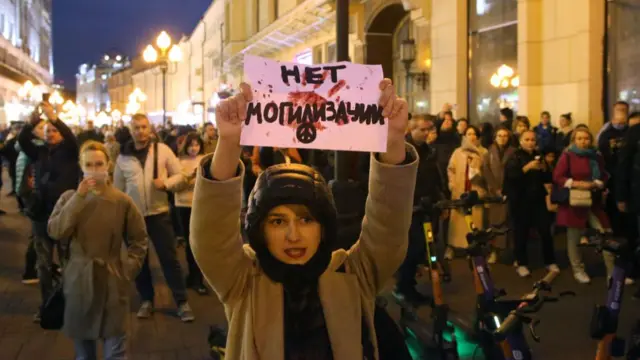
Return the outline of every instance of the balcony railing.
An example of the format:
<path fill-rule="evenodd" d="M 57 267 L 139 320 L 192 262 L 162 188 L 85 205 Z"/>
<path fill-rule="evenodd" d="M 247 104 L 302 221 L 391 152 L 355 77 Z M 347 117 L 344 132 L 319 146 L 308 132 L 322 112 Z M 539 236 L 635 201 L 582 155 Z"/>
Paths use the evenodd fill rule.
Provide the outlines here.
<path fill-rule="evenodd" d="M 2 71 L 3 75 L 17 82 L 21 83 L 27 80 L 30 80 L 37 83 L 48 85 L 52 83 L 52 76 L 48 70 L 38 63 L 37 63 L 21 50 L 15 47 L 7 40 L 0 36 L 0 65 L 4 68 Z M 43 54 L 43 56 L 48 56 L 48 54 Z M 11 74 L 10 76 L 6 74 Z"/>

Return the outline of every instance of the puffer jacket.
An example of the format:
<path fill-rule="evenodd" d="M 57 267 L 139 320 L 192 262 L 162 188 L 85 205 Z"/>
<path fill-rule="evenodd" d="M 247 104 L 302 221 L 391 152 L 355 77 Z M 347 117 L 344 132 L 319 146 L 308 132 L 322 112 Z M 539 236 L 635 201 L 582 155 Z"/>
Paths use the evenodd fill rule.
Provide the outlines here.
<path fill-rule="evenodd" d="M 153 175 L 154 163 L 154 145 L 150 144 L 145 164 L 141 164 L 133 153 L 135 143 L 131 141 L 124 145 L 116 163 L 114 174 L 114 186 L 129 195 L 145 217 L 169 212 L 169 204 L 166 192 L 155 188 Z M 161 142 L 157 144 L 158 155 L 157 160 L 158 178 L 163 179 L 167 191 L 175 191 L 184 187 L 187 180 L 182 173 L 179 161 L 170 148 Z"/>

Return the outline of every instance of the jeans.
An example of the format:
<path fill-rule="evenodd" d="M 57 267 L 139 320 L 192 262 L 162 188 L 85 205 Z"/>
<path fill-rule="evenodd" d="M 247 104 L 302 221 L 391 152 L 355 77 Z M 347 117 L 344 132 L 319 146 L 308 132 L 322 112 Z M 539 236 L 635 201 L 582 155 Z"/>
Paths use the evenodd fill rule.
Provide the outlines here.
<path fill-rule="evenodd" d="M 34 237 L 34 246 L 37 257 L 37 270 L 39 279 L 42 301 L 42 305 L 47 301 L 51 294 L 54 286 L 53 281 L 54 274 L 53 273 L 53 256 L 54 248 L 57 248 L 58 256 L 61 266 L 64 259 L 65 252 L 60 242 L 53 239 L 48 236 L 47 227 L 47 222 L 32 221 L 32 225 Z"/>
<path fill-rule="evenodd" d="M 203 275 L 194 258 L 190 244 L 189 238 L 190 236 L 190 228 L 189 230 L 191 214 L 192 209 L 188 207 L 177 207 L 177 209 L 182 225 L 184 237 L 186 241 L 186 258 L 188 266 L 188 278 L 192 285 L 203 285 Z"/>
<path fill-rule="evenodd" d="M 145 217 L 145 221 L 148 234 L 157 254 L 162 270 L 168 286 L 171 290 L 176 304 L 179 306 L 187 301 L 186 290 L 181 268 L 177 256 L 177 247 L 175 235 L 173 230 L 171 218 L 169 213 L 164 213 Z M 147 252 L 141 271 L 136 279 L 136 287 L 143 301 L 148 301 L 153 302 L 155 293 L 154 292 L 153 281 L 149 264 L 149 256 Z"/>
<path fill-rule="evenodd" d="M 585 267 L 582 261 L 582 257 L 578 245 L 585 229 L 579 228 L 573 228 L 567 227 L 567 246 L 568 256 L 574 273 L 580 272 L 584 272 Z M 608 278 L 612 274 L 614 266 L 615 257 L 610 252 L 603 251 L 603 256 Z M 588 224 L 593 228 L 600 231 L 604 230 L 598 218 L 591 212 L 589 212 L 588 220 Z"/>
<path fill-rule="evenodd" d="M 126 336 L 122 335 L 103 339 L 103 344 L 104 360 L 126 360 Z M 97 345 L 95 340 L 82 340 L 74 339 L 74 347 L 76 353 L 75 360 L 97 360 Z"/>

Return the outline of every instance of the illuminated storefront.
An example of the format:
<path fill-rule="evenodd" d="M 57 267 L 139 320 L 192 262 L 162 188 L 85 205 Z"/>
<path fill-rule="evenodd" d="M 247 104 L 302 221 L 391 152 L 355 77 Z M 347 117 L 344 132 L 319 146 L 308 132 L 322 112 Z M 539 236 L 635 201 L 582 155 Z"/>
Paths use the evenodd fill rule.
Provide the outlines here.
<path fill-rule="evenodd" d="M 608 98 L 608 107 L 605 112 L 609 111 L 616 100 L 623 100 L 629 102 L 634 111 L 640 110 L 640 65 L 640 0 L 614 0 L 607 2 L 608 20 L 607 36 L 608 74 L 608 90 L 606 94 Z"/>
<path fill-rule="evenodd" d="M 469 7 L 469 104 L 469 118 L 473 123 L 488 122 L 497 122 L 500 108 L 508 107 L 518 111 L 518 88 L 519 84 L 518 65 L 518 37 L 517 0 L 469 0 Z"/>

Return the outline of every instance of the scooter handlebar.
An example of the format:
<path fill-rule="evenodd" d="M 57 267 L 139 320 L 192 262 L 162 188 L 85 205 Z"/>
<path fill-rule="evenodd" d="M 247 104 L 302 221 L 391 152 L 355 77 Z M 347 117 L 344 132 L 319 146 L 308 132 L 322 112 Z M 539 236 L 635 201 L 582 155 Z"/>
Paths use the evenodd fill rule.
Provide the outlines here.
<path fill-rule="evenodd" d="M 461 195 L 459 199 L 453 200 L 445 200 L 437 202 L 434 206 L 440 209 L 449 209 L 470 208 L 474 206 L 489 204 L 502 204 L 506 202 L 506 196 L 489 196 L 480 198 L 476 191 L 471 191 Z"/>

